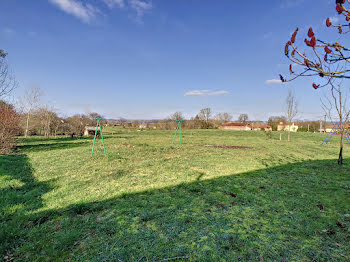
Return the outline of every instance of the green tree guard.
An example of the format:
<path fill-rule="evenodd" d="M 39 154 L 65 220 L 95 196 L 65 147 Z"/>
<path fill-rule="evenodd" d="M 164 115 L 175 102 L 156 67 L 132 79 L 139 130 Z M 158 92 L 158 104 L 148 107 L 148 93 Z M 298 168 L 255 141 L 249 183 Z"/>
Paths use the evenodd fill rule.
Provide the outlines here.
<path fill-rule="evenodd" d="M 185 121 L 183 120 L 176 120 L 178 123 L 175 133 L 173 138 L 172 145 L 173 146 L 178 129 L 179 131 L 179 146 L 181 149 L 181 122 Z"/>
<path fill-rule="evenodd" d="M 98 128 L 100 128 L 100 133 L 102 141 L 102 143 L 104 151 L 104 154 L 106 157 L 107 153 L 106 155 L 106 150 L 105 148 L 103 136 L 102 131 L 102 127 L 100 123 L 101 118 L 96 118 L 97 122 L 95 133 L 93 144 L 91 155 L 92 158 L 93 154 L 96 139 Z"/>

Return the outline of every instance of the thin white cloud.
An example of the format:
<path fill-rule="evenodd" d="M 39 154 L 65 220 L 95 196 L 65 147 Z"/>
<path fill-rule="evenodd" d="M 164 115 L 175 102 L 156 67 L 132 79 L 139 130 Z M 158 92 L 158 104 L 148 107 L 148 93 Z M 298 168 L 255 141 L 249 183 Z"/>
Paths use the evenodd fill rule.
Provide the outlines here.
<path fill-rule="evenodd" d="M 129 4 L 132 9 L 136 11 L 137 16 L 137 20 L 140 20 L 144 14 L 146 12 L 152 9 L 152 4 L 151 2 L 147 2 L 140 0 L 129 0 Z"/>
<path fill-rule="evenodd" d="M 283 82 L 279 79 L 272 79 L 270 80 L 266 80 L 266 84 L 279 84 Z"/>
<path fill-rule="evenodd" d="M 89 23 L 101 12 L 96 6 L 89 3 L 86 3 L 82 0 L 49 0 L 51 3 L 66 13 L 74 16 L 86 23 Z M 146 12 L 150 11 L 153 7 L 151 1 L 141 0 L 98 0 L 103 3 L 110 9 L 117 8 L 136 12 L 136 20 L 138 23 L 142 23 L 142 18 Z"/>
<path fill-rule="evenodd" d="M 90 4 L 85 4 L 78 0 L 49 0 L 49 1 L 60 9 L 68 14 L 72 15 L 76 17 L 82 21 L 86 23 L 89 23 L 96 15 L 99 11 L 97 8 Z"/>
<path fill-rule="evenodd" d="M 120 8 L 124 8 L 125 7 L 125 3 L 124 0 L 103 0 L 104 3 L 110 8 L 114 8 L 116 6 Z"/>
<path fill-rule="evenodd" d="M 337 16 L 334 16 L 330 17 L 330 22 L 333 24 L 337 24 L 339 22 L 339 18 Z"/>
<path fill-rule="evenodd" d="M 226 95 L 230 93 L 226 91 L 219 91 L 203 90 L 193 90 L 185 93 L 184 96 L 215 96 Z"/>

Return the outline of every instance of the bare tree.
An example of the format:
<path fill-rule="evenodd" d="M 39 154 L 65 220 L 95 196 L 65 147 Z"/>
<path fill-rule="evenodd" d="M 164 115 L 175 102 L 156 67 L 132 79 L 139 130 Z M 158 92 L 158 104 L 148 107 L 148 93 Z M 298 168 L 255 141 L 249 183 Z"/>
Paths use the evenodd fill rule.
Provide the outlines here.
<path fill-rule="evenodd" d="M 228 113 L 218 113 L 215 117 L 215 119 L 221 122 L 222 123 L 231 121 L 232 117 L 233 116 Z"/>
<path fill-rule="evenodd" d="M 176 112 L 170 116 L 170 119 L 174 121 L 179 120 L 184 120 L 184 117 L 182 113 L 180 112 Z"/>
<path fill-rule="evenodd" d="M 241 114 L 238 119 L 239 122 L 246 123 L 248 120 L 248 114 Z"/>
<path fill-rule="evenodd" d="M 338 159 L 338 164 L 342 166 L 343 160 L 343 156 L 344 136 L 345 130 L 342 124 L 349 121 L 350 110 L 347 106 L 347 96 L 349 92 L 348 89 L 344 90 L 342 83 L 334 84 L 334 80 L 330 82 L 331 88 L 331 98 L 325 96 L 326 101 L 321 99 L 322 106 L 325 112 L 328 117 L 333 123 L 336 122 L 333 118 L 333 112 L 335 111 L 338 119 L 338 123 L 341 128 L 340 131 L 341 138 L 340 141 L 340 149 Z"/>
<path fill-rule="evenodd" d="M 64 127 L 64 125 L 65 121 L 54 112 L 51 113 L 53 113 L 52 115 L 52 119 L 51 123 L 52 127 L 51 128 L 55 137 L 57 136 L 57 133 L 59 129 L 60 128 Z"/>
<path fill-rule="evenodd" d="M 0 49 L 0 98 L 5 96 L 7 95 L 16 88 L 18 84 L 14 76 L 10 71 L 8 64 L 6 60 L 7 53 L 4 50 Z"/>
<path fill-rule="evenodd" d="M 53 110 L 53 109 L 48 106 L 49 105 L 44 105 L 44 106 L 38 109 L 36 113 L 40 120 L 40 124 L 41 128 L 44 132 L 44 136 L 47 138 L 49 138 L 53 131 L 57 132 L 57 128 L 55 131 L 54 129 L 55 127 L 58 128 L 56 125 L 58 124 L 59 126 L 60 122 L 57 115 Z"/>
<path fill-rule="evenodd" d="M 297 116 L 298 112 L 298 104 L 294 95 L 292 91 L 290 90 L 289 90 L 285 101 L 286 105 L 286 116 L 287 120 L 289 123 L 288 137 L 288 141 L 290 141 L 290 136 L 292 123 L 293 119 Z"/>
<path fill-rule="evenodd" d="M 30 88 L 26 90 L 24 95 L 20 100 L 20 104 L 22 105 L 24 112 L 25 110 L 26 118 L 25 137 L 27 137 L 29 128 L 29 124 L 31 116 L 31 115 L 36 108 L 37 110 L 38 104 L 39 106 L 40 99 L 43 93 L 39 86 L 31 86 Z"/>
<path fill-rule="evenodd" d="M 209 128 L 210 124 L 209 122 L 212 115 L 211 109 L 209 108 L 203 108 L 205 109 L 201 109 L 198 115 L 198 117 L 202 122 L 204 124 L 203 127 L 205 128 Z"/>
<path fill-rule="evenodd" d="M 124 126 L 128 121 L 126 121 L 128 120 L 122 117 L 120 117 L 118 122 L 122 125 Z"/>

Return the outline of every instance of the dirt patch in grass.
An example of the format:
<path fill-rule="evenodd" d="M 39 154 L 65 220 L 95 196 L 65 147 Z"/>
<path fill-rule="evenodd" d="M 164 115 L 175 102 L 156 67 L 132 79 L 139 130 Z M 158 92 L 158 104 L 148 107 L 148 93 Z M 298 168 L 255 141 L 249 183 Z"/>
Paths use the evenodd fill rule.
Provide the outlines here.
<path fill-rule="evenodd" d="M 199 145 L 197 146 L 206 147 L 222 148 L 233 149 L 252 149 L 253 147 L 242 146 L 238 146 L 222 145 Z"/>

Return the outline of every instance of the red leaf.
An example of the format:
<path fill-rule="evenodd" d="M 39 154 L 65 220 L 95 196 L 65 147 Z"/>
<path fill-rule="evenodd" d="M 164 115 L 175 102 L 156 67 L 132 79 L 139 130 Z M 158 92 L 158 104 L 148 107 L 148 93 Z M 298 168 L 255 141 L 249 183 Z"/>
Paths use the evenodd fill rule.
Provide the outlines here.
<path fill-rule="evenodd" d="M 319 88 L 320 85 L 316 85 L 314 82 L 313 85 L 312 85 L 315 90 L 318 88 Z M 320 209 L 321 209 L 321 208 L 320 207 Z"/>
<path fill-rule="evenodd" d="M 297 27 L 291 38 L 291 43 L 295 43 L 295 39 L 298 31 L 298 29 Z"/>
<path fill-rule="evenodd" d="M 306 39 L 304 40 L 307 46 L 314 48 L 316 44 L 316 38 L 314 36 L 310 39 L 312 40 L 308 40 Z"/>
<path fill-rule="evenodd" d="M 332 24 L 329 17 L 328 19 L 327 17 L 326 24 L 327 28 L 328 27 L 332 26 Z"/>
<path fill-rule="evenodd" d="M 344 10 L 342 5 L 339 3 L 337 3 L 336 8 L 336 12 L 337 10 L 338 14 L 341 14 L 343 11 Z"/>
<path fill-rule="evenodd" d="M 308 37 L 312 38 L 314 35 L 313 29 L 310 27 L 308 31 Z"/>
<path fill-rule="evenodd" d="M 285 55 L 288 56 L 289 54 L 289 46 L 291 43 L 292 42 L 288 41 L 285 46 Z"/>
<path fill-rule="evenodd" d="M 327 54 L 330 54 L 332 51 L 327 47 L 329 46 L 325 46 L 325 48 L 324 49 Z"/>

